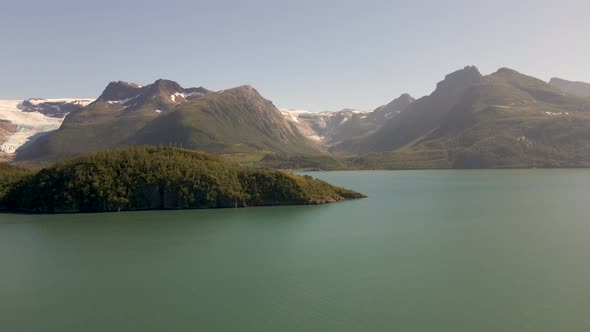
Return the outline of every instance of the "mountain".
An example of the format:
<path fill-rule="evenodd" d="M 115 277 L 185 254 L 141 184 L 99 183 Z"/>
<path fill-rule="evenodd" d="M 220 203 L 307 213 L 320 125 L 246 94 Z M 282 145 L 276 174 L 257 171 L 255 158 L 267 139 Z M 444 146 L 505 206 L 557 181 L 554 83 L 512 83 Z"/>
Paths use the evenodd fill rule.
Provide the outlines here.
<path fill-rule="evenodd" d="M 530 167 L 590 167 L 590 99 L 566 94 L 543 81 L 503 67 L 492 75 L 478 76 L 475 69 L 468 69 L 471 73 L 461 73 L 459 82 L 450 82 L 447 77 L 432 95 L 417 101 L 380 130 L 381 139 L 387 134 L 391 144 L 373 146 L 375 152 L 351 159 L 350 163 L 353 167 L 386 168 L 451 168 Z M 381 148 L 390 148 L 386 151 L 379 152 Z"/>
<path fill-rule="evenodd" d="M 326 125 L 321 134 L 325 139 L 325 143 L 330 146 L 348 138 L 360 136 L 364 135 L 372 131 L 376 128 L 376 124 L 368 118 L 370 112 L 366 112 L 349 109 L 345 109 L 335 113 L 326 119 Z"/>
<path fill-rule="evenodd" d="M 243 86 L 226 90 L 210 94 L 195 100 L 190 100 L 177 106 L 174 110 L 153 120 L 124 143 L 131 145 L 147 144 L 152 145 L 181 145 L 188 148 L 197 149 L 220 154 L 273 152 L 278 153 L 296 154 L 317 153 L 296 128 L 288 123 L 272 102 L 264 98 L 251 86 Z"/>
<path fill-rule="evenodd" d="M 257 154 L 259 158 L 268 153 L 300 154 L 319 153 L 299 132 L 296 128 L 287 122 L 273 104 L 261 96 L 254 88 L 246 86 L 215 92 L 202 88 L 183 88 L 178 83 L 167 80 L 157 80 L 152 84 L 144 86 L 120 81 L 110 83 L 97 100 L 80 110 L 68 114 L 59 129 L 44 136 L 17 153 L 16 162 L 41 163 L 57 160 L 87 152 L 132 145 L 148 145 L 179 146 L 221 154 Z"/>
<path fill-rule="evenodd" d="M 567 93 L 578 96 L 585 97 L 590 97 L 590 83 L 580 82 L 575 82 L 569 81 L 559 78 L 551 78 L 549 84 Z"/>
<path fill-rule="evenodd" d="M 472 65 L 446 75 L 431 94 L 417 100 L 406 94 L 371 112 L 348 109 L 337 112 L 315 112 L 296 110 L 279 110 L 249 85 L 215 92 L 202 88 L 184 88 L 174 81 L 160 80 L 145 86 L 119 81 L 109 83 L 97 100 L 86 106 L 72 111 L 63 120 L 42 114 L 39 110 L 30 113 L 23 110 L 25 102 L 10 104 L 10 111 L 0 103 L 0 114 L 17 126 L 17 132 L 5 137 L 4 148 L 16 141 L 21 145 L 16 154 L 16 163 L 37 165 L 88 152 L 126 146 L 147 145 L 184 147 L 219 154 L 231 160 L 250 165 L 286 168 L 335 169 L 350 168 L 453 168 L 522 167 L 563 167 L 590 166 L 590 98 L 567 93 L 555 87 L 556 80 L 551 84 L 504 67 L 485 77 Z M 30 139 L 31 135 L 20 135 L 31 119 L 37 120 L 34 133 L 43 134 L 39 124 L 61 124 L 58 130 Z M 28 100 L 32 104 L 47 104 L 37 100 Z M 4 122 L 4 131 L 14 127 Z M 20 120 L 22 115 L 29 116 L 25 122 Z"/>
<path fill-rule="evenodd" d="M 305 110 L 289 109 L 279 109 L 286 121 L 287 121 L 298 129 L 303 136 L 305 137 L 317 147 L 323 150 L 325 137 L 322 134 L 326 126 L 326 122 L 330 117 L 334 115 L 334 112 L 318 112 Z"/>
<path fill-rule="evenodd" d="M 294 125 L 309 139 L 324 149 L 338 141 L 343 137 L 354 137 L 360 134 L 364 134 L 372 129 L 369 123 L 364 120 L 370 112 L 350 109 L 345 109 L 337 112 L 318 112 L 298 110 L 281 110 L 285 117 L 285 119 Z"/>
<path fill-rule="evenodd" d="M 380 122 L 388 120 L 399 114 L 407 108 L 411 104 L 417 100 L 408 94 L 406 93 L 400 96 L 389 103 L 378 108 L 373 111 L 368 117 L 373 118 L 376 122 Z"/>
<path fill-rule="evenodd" d="M 56 213 L 161 209 L 239 207 L 266 205 L 299 205 L 331 203 L 347 199 L 366 197 L 353 191 L 333 186 L 310 176 L 299 176 L 278 171 L 270 171 L 241 167 L 210 154 L 184 149 L 146 146 L 126 148 L 94 153 L 64 161 L 36 172 L 0 165 L 0 205 L 10 210 Z"/>
<path fill-rule="evenodd" d="M 358 154 L 370 152 L 392 150 L 403 146 L 434 129 L 460 99 L 468 87 L 479 82 L 482 76 L 476 67 L 469 66 L 445 76 L 444 80 L 438 83 L 434 92 L 430 95 L 419 99 L 410 104 L 396 116 L 389 119 L 375 132 L 363 138 L 344 141 L 330 149 L 334 152 Z"/>
<path fill-rule="evenodd" d="M 332 146 L 340 143 L 343 141 L 357 138 L 365 136 L 377 130 L 383 123 L 397 115 L 416 100 L 408 94 L 403 94 L 391 102 L 372 111 L 363 111 L 351 109 L 346 109 L 336 112 L 316 112 L 297 110 L 281 110 L 287 120 L 291 122 L 308 138 L 324 149 L 328 149 Z"/>
<path fill-rule="evenodd" d="M 195 88 L 184 88 L 174 81 L 159 79 L 152 84 L 145 86 L 138 85 L 134 83 L 119 81 L 109 83 L 99 98 L 92 104 L 97 105 L 106 103 L 111 105 L 115 104 L 120 106 L 119 111 L 134 112 L 139 112 L 146 111 L 160 113 L 171 109 L 177 105 L 183 102 L 199 98 L 211 92 L 203 87 Z"/>

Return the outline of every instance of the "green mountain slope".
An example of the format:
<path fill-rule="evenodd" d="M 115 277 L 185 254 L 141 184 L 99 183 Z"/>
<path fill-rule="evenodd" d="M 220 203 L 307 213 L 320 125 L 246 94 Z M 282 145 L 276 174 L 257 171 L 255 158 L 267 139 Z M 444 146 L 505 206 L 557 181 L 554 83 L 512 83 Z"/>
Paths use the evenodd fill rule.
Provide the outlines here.
<path fill-rule="evenodd" d="M 256 90 L 249 86 L 245 86 L 210 94 L 201 98 L 181 104 L 172 111 L 152 121 L 124 143 L 131 145 L 167 145 L 182 146 L 187 148 L 204 150 L 209 152 L 226 154 L 239 153 L 255 153 L 268 152 L 294 154 L 319 154 L 297 130 L 285 120 L 283 116 L 270 101 L 263 98 Z"/>
<path fill-rule="evenodd" d="M 377 131 L 363 138 L 346 141 L 332 148 L 332 152 L 359 154 L 377 151 L 387 151 L 401 147 L 436 128 L 441 120 L 459 100 L 467 88 L 481 80 L 481 75 L 476 67 L 465 67 L 465 68 L 450 74 L 442 81 L 438 83 L 435 91 L 430 95 L 419 99 L 409 105 L 398 115 L 390 119 Z"/>
<path fill-rule="evenodd" d="M 158 117 L 163 113 L 174 108 L 179 101 L 173 101 L 172 97 L 176 98 L 175 94 L 189 94 L 193 92 L 199 97 L 209 92 L 202 88 L 184 89 L 174 82 L 166 80 L 159 80 L 151 84 L 143 87 L 132 83 L 122 82 L 111 82 L 95 102 L 80 110 L 67 115 L 59 129 L 44 136 L 28 146 L 17 151 L 16 161 L 31 161 L 50 162 L 77 155 L 81 153 L 120 146 L 125 140 L 132 136 L 150 121 Z"/>
<path fill-rule="evenodd" d="M 578 96 L 583 97 L 590 97 L 590 83 L 582 82 L 575 82 L 566 80 L 559 78 L 551 78 L 549 84 L 567 93 Z"/>
<path fill-rule="evenodd" d="M 449 111 L 432 123 L 430 130 L 421 134 L 417 132 L 412 136 L 408 136 L 404 145 L 385 152 L 372 153 L 348 161 L 352 167 L 384 168 L 452 168 L 525 167 L 563 167 L 590 166 L 590 99 L 568 95 L 540 80 L 519 73 L 513 70 L 503 68 L 493 74 L 483 77 L 476 83 L 466 88 Z M 398 138 L 400 134 L 392 133 L 392 137 Z"/>
<path fill-rule="evenodd" d="M 60 162 L 37 172 L 26 171 L 0 165 L 0 178 L 12 177 L 4 186 L 0 185 L 0 205 L 10 210 L 58 213 L 63 212 L 81 212 L 162 209 L 234 207 L 295 204 L 319 204 L 364 197 L 364 195 L 328 184 L 320 180 L 277 171 L 269 171 L 241 167 L 210 154 L 184 149 L 157 147 L 134 147 L 95 153 Z"/>
<path fill-rule="evenodd" d="M 69 114 L 59 129 L 42 137 L 33 143 L 17 152 L 15 161 L 33 164 L 47 163 L 87 152 L 132 145 L 172 145 L 204 150 L 215 153 L 258 153 L 258 159 L 268 153 L 305 154 L 319 154 L 299 132 L 284 120 L 280 112 L 267 100 L 251 87 L 241 87 L 214 93 L 203 88 L 183 88 L 173 81 L 159 80 L 144 87 L 124 82 L 111 82 L 95 102 L 80 110 Z"/>

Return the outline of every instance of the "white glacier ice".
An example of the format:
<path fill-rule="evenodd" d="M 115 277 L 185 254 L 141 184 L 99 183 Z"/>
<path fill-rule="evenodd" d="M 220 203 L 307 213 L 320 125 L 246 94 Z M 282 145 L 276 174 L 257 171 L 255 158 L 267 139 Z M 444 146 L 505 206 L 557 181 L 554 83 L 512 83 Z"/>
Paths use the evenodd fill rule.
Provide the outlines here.
<path fill-rule="evenodd" d="M 26 143 L 32 138 L 40 134 L 58 129 L 64 119 L 49 117 L 37 112 L 24 112 L 19 107 L 23 100 L 0 100 L 0 119 L 7 120 L 13 123 L 17 126 L 17 132 L 8 137 L 6 141 L 0 147 L 0 152 L 7 153 L 14 153 L 20 147 Z M 53 102 L 64 101 L 70 102 L 79 101 L 78 103 L 85 105 L 93 101 L 92 99 L 68 98 L 66 99 L 39 99 L 29 100 L 39 103 L 47 101 Z"/>

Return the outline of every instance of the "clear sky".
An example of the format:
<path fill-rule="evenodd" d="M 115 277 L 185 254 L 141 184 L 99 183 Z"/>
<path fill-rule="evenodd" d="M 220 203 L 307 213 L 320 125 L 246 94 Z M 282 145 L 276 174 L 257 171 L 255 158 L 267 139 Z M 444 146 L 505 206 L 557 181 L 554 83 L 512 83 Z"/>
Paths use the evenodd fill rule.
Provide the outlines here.
<path fill-rule="evenodd" d="M 109 81 L 122 80 L 146 84 L 160 78 L 172 79 L 185 86 L 203 86 L 215 91 L 249 83 L 279 107 L 319 110 L 337 110 L 345 107 L 370 109 L 385 103 L 406 91 L 416 97 L 430 93 L 445 74 L 468 65 L 476 65 L 485 75 L 505 66 L 546 80 L 553 76 L 590 82 L 590 1 L 586 0 L 405 1 L 289 0 L 126 1 L 122 0 L 52 1 L 3 0 L 0 5 L 0 99 L 17 99 L 29 97 L 97 97 Z"/>

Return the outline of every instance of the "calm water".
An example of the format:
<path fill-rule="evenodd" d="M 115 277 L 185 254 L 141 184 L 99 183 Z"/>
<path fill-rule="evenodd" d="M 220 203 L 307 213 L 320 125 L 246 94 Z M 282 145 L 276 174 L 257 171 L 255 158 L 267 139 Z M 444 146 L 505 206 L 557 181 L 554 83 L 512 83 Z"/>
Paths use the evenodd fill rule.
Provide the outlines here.
<path fill-rule="evenodd" d="M 424 171 L 315 173 L 311 174 L 370 195 L 369 199 L 317 206 L 45 216 L 0 214 L 0 331 L 9 331 L 327 331 L 590 331 L 590 170 L 523 170 L 519 171 Z"/>

